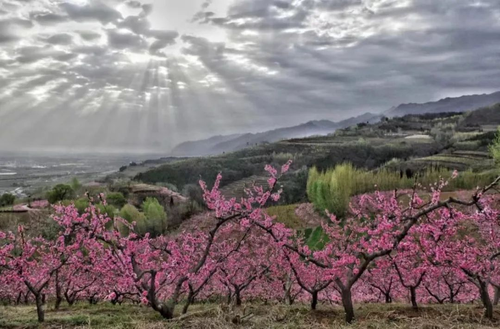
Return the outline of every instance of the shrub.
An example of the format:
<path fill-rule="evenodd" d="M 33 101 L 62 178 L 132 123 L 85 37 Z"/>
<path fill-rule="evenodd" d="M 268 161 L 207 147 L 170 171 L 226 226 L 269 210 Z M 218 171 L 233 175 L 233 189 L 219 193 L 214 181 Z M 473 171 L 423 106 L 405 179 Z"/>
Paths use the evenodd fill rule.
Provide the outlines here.
<path fill-rule="evenodd" d="M 85 211 L 89 206 L 89 199 L 85 197 L 86 198 L 80 198 L 74 201 L 74 204 L 80 214 L 83 214 Z"/>
<path fill-rule="evenodd" d="M 126 203 L 127 205 L 127 201 L 123 194 L 119 192 L 112 192 L 107 194 L 106 199 L 107 203 L 114 206 L 118 208 L 122 208 Z"/>
<path fill-rule="evenodd" d="M 166 232 L 167 226 L 167 216 L 165 211 L 163 207 L 156 198 L 149 197 L 142 203 L 143 212 L 145 217 L 141 220 L 137 221 L 137 225 L 136 229 L 137 233 L 143 235 L 149 232 L 152 237 L 156 237 Z"/>
<path fill-rule="evenodd" d="M 337 165 L 333 170 L 331 169 L 323 173 L 319 173 L 316 168 L 311 169 L 310 175 L 307 186 L 308 194 L 310 200 L 318 210 L 325 210 L 325 209 L 339 217 L 344 217 L 348 209 L 350 198 L 355 193 L 356 177 L 358 171 L 350 164 L 346 163 L 346 164 Z"/>
<path fill-rule="evenodd" d="M 112 219 L 115 217 L 116 209 L 113 205 L 104 205 L 101 203 L 99 204 L 97 204 L 96 207 L 100 212 L 102 214 L 106 215 L 110 218 Z"/>
<path fill-rule="evenodd" d="M 64 184 L 59 184 L 55 186 L 47 193 L 47 198 L 50 203 L 54 204 L 61 201 L 66 200 L 72 199 L 74 196 L 74 191 L 72 187 L 68 185 Z"/>
<path fill-rule="evenodd" d="M 500 164 L 500 127 L 499 127 L 495 140 L 494 140 L 492 145 L 489 147 L 490 151 L 491 154 L 497 164 Z"/>
<path fill-rule="evenodd" d="M 82 185 L 76 177 L 74 177 L 71 182 L 71 185 L 70 185 L 74 191 L 79 191 L 82 187 Z"/>
<path fill-rule="evenodd" d="M 0 198 L 0 206 L 2 207 L 6 206 L 10 206 L 14 204 L 16 198 L 15 197 L 15 196 L 9 193 L 4 193 Z"/>
<path fill-rule="evenodd" d="M 137 208 L 130 204 L 126 204 L 119 212 L 119 216 L 127 221 L 127 222 L 131 223 L 135 222 L 138 223 L 145 220 L 145 218 L 144 214 L 140 212 Z M 120 228 L 120 233 L 124 235 L 128 235 L 129 231 L 128 228 L 123 225 L 120 225 L 119 230 Z"/>

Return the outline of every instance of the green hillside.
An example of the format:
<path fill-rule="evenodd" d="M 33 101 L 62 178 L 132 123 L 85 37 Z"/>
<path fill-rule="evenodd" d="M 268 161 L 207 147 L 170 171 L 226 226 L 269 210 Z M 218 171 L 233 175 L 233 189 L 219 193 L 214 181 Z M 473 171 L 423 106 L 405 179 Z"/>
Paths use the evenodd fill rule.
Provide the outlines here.
<path fill-rule="evenodd" d="M 494 133 L 484 131 L 479 124 L 484 116 L 488 115 L 499 106 L 495 107 L 481 109 L 471 113 L 450 113 L 415 115 L 389 119 L 385 118 L 375 124 L 361 123 L 338 131 L 330 135 L 287 140 L 274 143 L 255 146 L 238 151 L 215 156 L 191 158 L 166 164 L 138 174 L 133 179 L 151 184 L 166 183 L 175 185 L 179 191 L 192 184 L 198 184 L 199 179 L 206 180 L 210 186 L 219 172 L 224 173 L 221 185 L 228 196 L 241 196 L 241 188 L 251 186 L 254 181 L 261 183 L 266 175 L 263 170 L 265 164 L 280 166 L 289 159 L 293 159 L 292 172 L 283 182 L 285 188 L 284 203 L 300 202 L 305 199 L 305 185 L 307 178 L 307 169 L 314 166 L 323 171 L 340 163 L 351 162 L 355 167 L 371 170 L 383 167 L 398 171 L 417 171 L 430 167 L 464 170 L 479 172 L 492 169 L 493 161 L 489 156 L 487 146 L 494 138 Z M 494 114 L 488 123 L 495 126 L 500 123 L 500 117 Z"/>

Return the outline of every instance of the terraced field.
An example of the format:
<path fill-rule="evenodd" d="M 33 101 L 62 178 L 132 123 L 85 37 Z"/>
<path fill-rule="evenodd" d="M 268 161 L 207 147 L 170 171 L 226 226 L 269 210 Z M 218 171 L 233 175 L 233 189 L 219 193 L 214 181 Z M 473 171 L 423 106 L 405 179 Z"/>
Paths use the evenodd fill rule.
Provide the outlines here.
<path fill-rule="evenodd" d="M 445 167 L 449 169 L 463 170 L 472 169 L 475 171 L 480 171 L 489 169 L 494 167 L 494 161 L 487 152 L 473 151 L 456 151 L 451 153 L 443 153 L 427 157 L 414 159 L 415 162 L 421 162 L 427 165 L 431 165 Z"/>
<path fill-rule="evenodd" d="M 227 185 L 221 188 L 222 194 L 227 198 L 231 198 L 233 197 L 240 198 L 245 196 L 244 190 L 247 188 L 251 188 L 254 186 L 267 186 L 267 177 L 263 176 L 258 176 L 254 175 L 237 181 Z"/>

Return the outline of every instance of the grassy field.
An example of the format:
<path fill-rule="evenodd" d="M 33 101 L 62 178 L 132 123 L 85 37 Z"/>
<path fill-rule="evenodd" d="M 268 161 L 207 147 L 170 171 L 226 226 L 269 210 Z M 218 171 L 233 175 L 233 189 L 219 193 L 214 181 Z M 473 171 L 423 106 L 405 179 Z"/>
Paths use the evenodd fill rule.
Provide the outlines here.
<path fill-rule="evenodd" d="M 267 213 L 271 216 L 276 216 L 276 221 L 283 223 L 286 227 L 299 230 L 307 228 L 306 222 L 302 219 L 298 217 L 295 211 L 298 205 L 294 204 L 295 205 L 288 205 L 276 206 L 270 207 L 266 209 Z"/>
<path fill-rule="evenodd" d="M 283 305 L 246 304 L 240 308 L 232 309 L 228 306 L 215 304 L 193 305 L 188 314 L 184 316 L 178 316 L 173 320 L 164 320 L 150 308 L 128 304 L 114 305 L 107 303 L 92 305 L 81 303 L 70 308 L 65 306 L 58 311 L 48 309 L 46 316 L 46 322 L 40 325 L 36 321 L 36 314 L 34 306 L 0 306 L 0 328 L 101 328 L 105 329 L 134 328 L 140 329 L 153 328 L 293 328 L 368 328 L 372 329 L 383 328 L 434 329 L 443 328 L 498 328 L 500 324 L 499 320 L 492 322 L 483 319 L 481 306 L 475 305 L 440 305 L 424 306 L 418 311 L 413 310 L 406 304 L 363 304 L 356 307 L 357 319 L 352 325 L 345 325 L 342 309 L 336 306 L 322 305 L 314 312 L 304 305 L 287 306 Z M 496 319 L 500 319 L 500 307 L 495 310 Z"/>

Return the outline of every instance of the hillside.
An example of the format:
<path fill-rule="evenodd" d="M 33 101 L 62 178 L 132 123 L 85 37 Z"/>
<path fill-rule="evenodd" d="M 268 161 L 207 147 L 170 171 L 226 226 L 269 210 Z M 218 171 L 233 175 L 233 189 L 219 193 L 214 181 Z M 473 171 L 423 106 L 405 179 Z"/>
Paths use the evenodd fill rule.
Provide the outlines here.
<path fill-rule="evenodd" d="M 492 114 L 497 107 L 479 109 L 471 113 L 451 113 L 416 115 L 408 115 L 371 123 L 362 122 L 344 129 L 337 129 L 334 134 L 291 139 L 252 146 L 237 151 L 215 156 L 190 158 L 166 164 L 135 176 L 135 180 L 151 184 L 162 183 L 174 184 L 180 192 L 188 185 L 197 184 L 200 177 L 211 184 L 218 173 L 223 172 L 222 186 L 229 196 L 239 196 L 235 191 L 261 178 L 265 164 L 280 165 L 289 159 L 293 159 L 292 172 L 283 183 L 285 192 L 283 203 L 299 202 L 305 198 L 304 188 L 307 177 L 307 168 L 315 166 L 323 170 L 347 161 L 357 167 L 372 170 L 382 167 L 390 168 L 398 172 L 408 170 L 414 172 L 422 170 L 430 166 L 450 169 L 482 171 L 490 169 L 494 165 L 487 152 L 487 146 L 494 137 L 494 133 L 486 133 L 484 128 L 500 124 L 500 117 Z M 482 118 L 489 118 L 487 127 L 480 124 L 485 122 Z"/>
<path fill-rule="evenodd" d="M 485 131 L 492 131 L 496 130 L 498 122 L 500 122 L 500 103 L 487 107 L 474 111 L 470 112 L 459 125 L 460 129 L 465 130 L 475 129 L 480 128 Z"/>
<path fill-rule="evenodd" d="M 323 136 L 334 133 L 336 130 L 345 128 L 362 123 L 375 123 L 379 121 L 382 115 L 370 113 L 365 114 L 337 122 L 326 120 L 310 121 L 296 126 L 281 128 L 258 133 L 251 133 L 216 136 L 201 140 L 184 142 L 176 146 L 171 152 L 171 156 L 178 156 L 189 157 L 214 155 L 237 151 L 248 147 L 290 139 L 303 138 L 313 136 Z M 429 102 L 421 104 L 411 103 L 398 105 L 383 113 L 384 116 L 391 118 L 414 114 L 418 115 L 444 113 L 459 113 L 477 110 L 500 103 L 500 91 L 491 94 L 469 95 L 453 98 L 447 98 L 434 102 Z M 473 120 L 481 120 L 472 115 L 467 124 L 461 124 L 461 130 L 468 125 L 473 130 L 480 126 L 488 125 L 485 121 L 474 124 Z M 490 112 L 495 116 L 495 108 Z"/>
<path fill-rule="evenodd" d="M 366 113 L 362 115 L 338 122 L 334 122 L 327 120 L 320 120 L 312 121 L 296 126 L 276 129 L 259 133 L 251 133 L 222 136 L 216 136 L 202 140 L 185 142 L 180 144 L 173 149 L 171 153 L 174 156 L 202 156 L 218 154 L 240 150 L 247 147 L 265 143 L 273 143 L 282 140 L 294 138 L 300 138 L 317 135 L 327 135 L 332 133 L 337 129 L 344 128 L 362 122 L 375 122 L 379 120 L 381 116 L 370 113 Z"/>
<path fill-rule="evenodd" d="M 446 98 L 435 102 L 431 102 L 420 104 L 413 103 L 403 104 L 392 108 L 383 114 L 388 117 L 402 116 L 410 114 L 440 113 L 451 112 L 465 112 L 470 111 L 495 104 L 500 102 L 500 92 L 496 92 L 491 94 L 471 95 L 464 96 L 453 98 Z"/>

